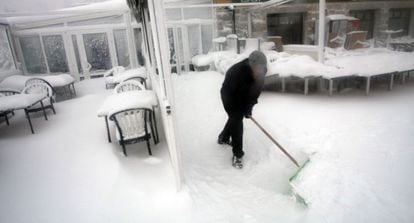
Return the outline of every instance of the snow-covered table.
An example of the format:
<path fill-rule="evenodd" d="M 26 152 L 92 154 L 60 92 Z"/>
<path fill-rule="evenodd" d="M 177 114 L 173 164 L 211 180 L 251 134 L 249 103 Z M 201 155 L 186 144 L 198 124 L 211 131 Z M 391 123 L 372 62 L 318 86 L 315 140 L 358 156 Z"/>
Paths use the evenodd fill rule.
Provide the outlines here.
<path fill-rule="evenodd" d="M 149 109 L 153 111 L 154 122 L 156 123 L 155 116 L 154 107 L 158 105 L 157 97 L 154 91 L 148 90 L 141 90 L 139 91 L 129 91 L 111 95 L 105 99 L 104 103 L 101 106 L 97 112 L 97 117 L 104 117 L 106 125 L 108 137 L 108 141 L 111 142 L 110 131 L 109 133 L 108 117 L 113 114 L 117 112 L 129 109 L 138 108 L 144 108 Z M 157 137 L 158 139 L 158 132 Z"/>
<path fill-rule="evenodd" d="M 144 67 L 139 67 L 141 68 L 137 68 L 124 71 L 118 74 L 113 75 L 105 77 L 105 81 L 108 88 L 108 85 L 116 85 L 124 81 L 135 78 L 140 79 L 141 83 L 142 81 L 145 86 L 146 84 L 145 79 L 146 81 L 147 75 L 146 68 Z"/>
<path fill-rule="evenodd" d="M 38 76 L 16 75 L 10 76 L 4 79 L 0 84 L 0 88 L 7 89 L 15 90 L 20 92 L 25 86 L 26 81 L 32 78 L 39 78 L 44 80 L 49 83 L 54 90 L 61 89 L 63 89 L 65 94 L 68 89 L 71 96 L 76 96 L 76 91 L 74 85 L 75 80 L 71 75 L 67 74 L 59 74 L 57 75 Z"/>
<path fill-rule="evenodd" d="M 44 94 L 14 94 L 16 95 L 12 95 L 1 97 L 0 98 L 0 112 L 4 112 L 17 110 L 24 109 L 31 129 L 32 134 L 34 134 L 34 130 L 31 121 L 29 113 L 27 109 L 34 105 L 38 103 L 40 103 L 42 107 L 44 116 L 46 117 L 46 114 L 44 109 L 43 106 L 42 100 L 46 98 L 48 96 Z"/>

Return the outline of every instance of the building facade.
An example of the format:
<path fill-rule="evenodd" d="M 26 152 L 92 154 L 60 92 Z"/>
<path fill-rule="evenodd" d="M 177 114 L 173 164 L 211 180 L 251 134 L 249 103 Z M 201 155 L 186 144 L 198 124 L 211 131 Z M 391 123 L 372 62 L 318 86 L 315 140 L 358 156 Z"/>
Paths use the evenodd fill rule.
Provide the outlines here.
<path fill-rule="evenodd" d="M 215 1 L 216 30 L 218 36 L 225 36 L 232 33 L 233 22 L 232 19 L 232 13 L 225 5 L 234 3 L 236 27 L 236 34 L 240 37 L 248 37 L 261 38 L 265 39 L 272 36 L 282 36 L 282 40 L 284 44 L 316 44 L 316 38 L 318 15 L 318 0 L 295 0 L 279 5 L 275 4 L 267 7 L 261 7 L 254 1 Z M 414 37 L 414 1 L 410 0 L 377 1 L 367 0 L 326 0 L 327 16 L 337 14 L 341 14 L 354 17 L 360 19 L 360 30 L 367 31 L 367 38 L 383 39 L 387 38 L 386 30 L 401 30 L 403 31 L 393 36 L 410 36 Z"/>

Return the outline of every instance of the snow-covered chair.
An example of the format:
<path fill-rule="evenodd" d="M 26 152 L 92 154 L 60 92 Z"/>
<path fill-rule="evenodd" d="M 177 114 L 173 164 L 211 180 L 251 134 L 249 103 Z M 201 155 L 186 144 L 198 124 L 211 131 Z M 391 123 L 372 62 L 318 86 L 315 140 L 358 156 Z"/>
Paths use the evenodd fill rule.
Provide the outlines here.
<path fill-rule="evenodd" d="M 0 97 L 3 97 L 16 94 L 17 94 L 21 93 L 13 90 L 0 90 Z M 6 124 L 9 125 L 9 121 L 8 116 L 10 114 L 14 115 L 14 112 L 12 111 L 2 111 L 4 112 L 0 112 L 0 117 L 4 117 L 6 121 Z"/>
<path fill-rule="evenodd" d="M 110 77 L 112 76 L 112 77 L 125 71 L 125 68 L 121 66 L 116 66 L 111 69 L 107 71 L 104 73 L 104 77 L 106 85 L 106 90 L 110 86 L 115 84 L 112 82 Z"/>
<path fill-rule="evenodd" d="M 128 91 L 140 90 L 144 90 L 146 89 L 144 85 L 142 85 L 139 81 L 133 80 L 127 80 L 129 81 L 125 81 L 117 85 L 114 90 L 116 94 L 117 93 L 120 93 Z"/>
<path fill-rule="evenodd" d="M 37 94 L 42 93 L 46 95 L 47 97 L 40 102 L 42 103 L 38 103 L 34 105 L 27 109 L 27 112 L 35 112 L 44 111 L 47 109 L 51 109 L 55 115 L 56 113 L 53 103 L 53 91 L 51 87 L 45 83 L 43 82 L 31 82 L 33 83 L 27 85 L 22 91 L 23 94 L 33 94 L 33 93 Z M 46 112 L 45 114 L 44 112 L 45 118 L 47 120 Z"/>
<path fill-rule="evenodd" d="M 134 109 L 130 109 L 117 112 L 110 115 L 109 119 L 115 122 L 116 128 L 116 136 L 118 141 L 122 147 L 124 155 L 127 156 L 125 145 L 130 144 L 146 141 L 149 155 L 152 155 L 150 144 L 151 136 L 156 144 L 156 137 L 151 134 L 155 132 L 153 123 L 152 112 L 150 109 L 142 108 L 136 108 Z"/>
<path fill-rule="evenodd" d="M 48 85 L 52 91 L 52 98 L 53 102 L 56 102 L 56 92 L 52 85 L 47 81 L 41 78 L 32 78 L 28 79 L 25 83 L 25 87 L 26 86 L 33 84 L 42 83 Z"/>

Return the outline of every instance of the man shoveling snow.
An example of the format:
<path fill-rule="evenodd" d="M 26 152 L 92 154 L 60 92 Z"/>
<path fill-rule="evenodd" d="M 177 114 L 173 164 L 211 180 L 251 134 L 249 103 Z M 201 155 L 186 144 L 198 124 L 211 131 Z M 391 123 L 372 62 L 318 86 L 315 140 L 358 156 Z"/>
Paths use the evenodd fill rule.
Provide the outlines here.
<path fill-rule="evenodd" d="M 243 166 L 242 158 L 244 154 L 243 149 L 243 118 L 250 118 L 252 114 L 253 105 L 257 104 L 257 100 L 262 90 L 264 83 L 264 78 L 267 71 L 267 60 L 265 55 L 259 51 L 254 51 L 248 56 L 250 57 L 232 66 L 227 72 L 221 90 L 221 97 L 225 111 L 228 115 L 228 119 L 223 129 L 218 138 L 218 144 L 230 144 L 233 149 L 233 158 L 232 165 L 236 168 L 241 169 Z"/>

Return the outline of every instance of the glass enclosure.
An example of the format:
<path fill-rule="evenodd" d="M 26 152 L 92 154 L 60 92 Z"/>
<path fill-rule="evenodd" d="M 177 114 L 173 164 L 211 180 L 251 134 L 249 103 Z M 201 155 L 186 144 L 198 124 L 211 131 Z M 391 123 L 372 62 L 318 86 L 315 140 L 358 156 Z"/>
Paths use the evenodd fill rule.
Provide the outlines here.
<path fill-rule="evenodd" d="M 26 69 L 28 73 L 33 74 L 38 74 L 47 73 L 47 69 L 45 59 L 42 48 L 42 44 L 39 36 L 25 36 L 19 38 L 25 64 Z"/>
<path fill-rule="evenodd" d="M 112 66 L 107 37 L 105 33 L 95 33 L 91 34 L 83 34 L 83 39 L 85 46 L 85 48 L 89 71 L 98 71 L 107 70 L 111 68 Z"/>
<path fill-rule="evenodd" d="M 46 56 L 49 69 L 50 73 L 65 72 L 69 72 L 66 55 L 63 39 L 61 35 L 51 35 L 49 36 L 43 36 L 42 38 Z"/>
<path fill-rule="evenodd" d="M 0 73 L 9 71 L 15 69 L 15 65 L 8 36 L 7 31 L 5 26 L 0 25 Z"/>

